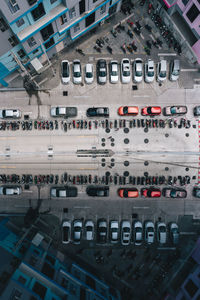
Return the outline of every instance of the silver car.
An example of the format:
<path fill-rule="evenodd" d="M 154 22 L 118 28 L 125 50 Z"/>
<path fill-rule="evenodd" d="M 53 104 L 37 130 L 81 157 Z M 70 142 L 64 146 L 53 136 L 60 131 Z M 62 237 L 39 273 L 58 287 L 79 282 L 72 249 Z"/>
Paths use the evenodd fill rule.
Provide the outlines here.
<path fill-rule="evenodd" d="M 80 60 L 74 60 L 73 63 L 73 83 L 76 84 L 80 84 L 82 81 L 82 76 L 81 65 Z"/>
<path fill-rule="evenodd" d="M 135 245 L 141 245 L 142 243 L 143 229 L 142 222 L 138 221 L 137 221 L 135 222 L 134 223 L 133 227 L 134 237 L 134 241 Z"/>
<path fill-rule="evenodd" d="M 136 58 L 134 61 L 133 66 L 133 81 L 137 83 L 140 83 L 142 81 L 143 77 L 143 63 L 141 59 L 140 58 Z"/>
<path fill-rule="evenodd" d="M 83 224 L 81 220 L 74 220 L 73 225 L 73 240 L 74 244 L 80 244 L 81 239 L 82 235 L 82 232 Z"/>
<path fill-rule="evenodd" d="M 172 242 L 174 245 L 178 244 L 179 240 L 179 229 L 177 224 L 173 222 L 170 224 L 170 238 Z"/>
<path fill-rule="evenodd" d="M 154 242 L 154 238 L 155 232 L 154 234 L 155 228 L 155 227 L 152 221 L 149 221 L 145 223 L 145 240 L 148 244 L 152 244 Z"/>
<path fill-rule="evenodd" d="M 131 236 L 131 226 L 130 221 L 125 221 L 127 220 L 123 221 L 122 220 L 121 229 L 121 241 L 122 245 L 125 245 L 126 246 L 130 244 Z"/>
<path fill-rule="evenodd" d="M 85 223 L 85 232 L 86 240 L 90 241 L 94 239 L 94 222 L 90 220 L 87 220 Z"/>
<path fill-rule="evenodd" d="M 16 195 L 20 195 L 22 193 L 22 189 L 21 186 L 0 186 L 0 195 L 5 195 L 9 196 Z"/>
<path fill-rule="evenodd" d="M 165 244 L 167 239 L 167 231 L 166 224 L 162 222 L 158 222 L 157 225 L 157 239 L 158 243 L 163 244 Z"/>
<path fill-rule="evenodd" d="M 110 82 L 113 83 L 117 83 L 119 79 L 119 73 L 118 62 L 116 61 L 111 61 L 110 66 Z"/>
<path fill-rule="evenodd" d="M 111 243 L 117 243 L 119 238 L 119 222 L 114 220 L 110 222 L 110 239 Z"/>
<path fill-rule="evenodd" d="M 21 118 L 22 115 L 20 110 L 16 109 L 0 109 L 0 118 L 3 119 L 9 119 L 7 118 L 14 119 Z"/>

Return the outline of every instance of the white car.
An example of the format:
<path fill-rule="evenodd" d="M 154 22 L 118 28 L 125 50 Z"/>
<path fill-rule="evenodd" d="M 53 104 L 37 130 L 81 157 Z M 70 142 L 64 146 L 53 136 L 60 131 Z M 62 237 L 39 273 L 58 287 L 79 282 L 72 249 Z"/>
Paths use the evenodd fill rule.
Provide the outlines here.
<path fill-rule="evenodd" d="M 70 242 L 71 232 L 71 222 L 67 220 L 65 221 L 63 221 L 62 228 L 62 243 L 64 244 L 68 244 Z"/>
<path fill-rule="evenodd" d="M 134 61 L 133 66 L 133 81 L 137 83 L 140 83 L 142 81 L 143 77 L 143 63 L 141 59 L 140 58 L 136 58 Z"/>
<path fill-rule="evenodd" d="M 157 225 L 157 240 L 160 244 L 164 244 L 166 243 L 167 235 L 167 231 L 166 224 L 162 222 L 158 222 Z"/>
<path fill-rule="evenodd" d="M 73 63 L 73 80 L 74 84 L 80 84 L 82 81 L 82 76 L 81 65 L 80 60 L 74 60 Z"/>
<path fill-rule="evenodd" d="M 167 64 L 166 60 L 161 60 L 157 65 L 157 80 L 158 82 L 162 82 L 166 80 L 167 76 Z"/>
<path fill-rule="evenodd" d="M 154 64 L 154 60 L 153 62 L 150 58 L 146 64 L 145 62 L 145 81 L 148 83 L 152 83 L 154 81 L 155 75 Z"/>
<path fill-rule="evenodd" d="M 134 241 L 135 245 L 141 245 L 142 243 L 143 227 L 141 222 L 140 221 L 136 221 L 134 224 L 133 228 L 134 236 Z"/>
<path fill-rule="evenodd" d="M 114 220 L 110 222 L 110 237 L 111 243 L 117 243 L 119 238 L 119 223 L 118 221 L 114 221 Z"/>
<path fill-rule="evenodd" d="M 129 221 L 122 221 L 121 228 L 121 241 L 122 245 L 126 245 L 126 246 L 130 244 L 131 234 L 131 225 Z"/>
<path fill-rule="evenodd" d="M 113 84 L 118 82 L 119 78 L 118 62 L 113 60 L 112 62 L 111 60 L 110 67 L 110 82 L 113 83 Z"/>
<path fill-rule="evenodd" d="M 74 244 L 80 244 L 81 239 L 82 235 L 82 232 L 83 224 L 81 220 L 74 220 L 73 225 L 73 240 Z"/>
<path fill-rule="evenodd" d="M 14 119 L 21 118 L 21 114 L 22 115 L 20 110 L 16 109 L 1 109 L 0 112 L 0 117 L 1 119 L 5 119 L 9 118 Z"/>
<path fill-rule="evenodd" d="M 121 77 L 122 83 L 129 83 L 131 78 L 130 67 L 130 60 L 128 58 L 124 58 L 123 60 L 122 58 L 121 65 Z"/>
<path fill-rule="evenodd" d="M 0 186 L 0 195 L 5 195 L 9 196 L 16 195 L 20 195 L 22 192 L 22 188 L 19 186 Z"/>
<path fill-rule="evenodd" d="M 155 232 L 154 234 L 155 228 L 155 227 L 153 223 L 154 222 L 149 221 L 145 223 L 145 240 L 148 244 L 152 244 L 154 242 L 154 238 Z"/>
<path fill-rule="evenodd" d="M 63 84 L 67 84 L 70 80 L 70 73 L 69 64 L 68 60 L 63 60 L 61 63 L 61 76 L 62 82 Z"/>
<path fill-rule="evenodd" d="M 177 224 L 173 222 L 170 224 L 170 238 L 172 242 L 174 245 L 178 244 L 179 240 L 179 229 Z"/>
<path fill-rule="evenodd" d="M 93 64 L 86 64 L 85 69 L 85 81 L 87 84 L 91 84 L 93 82 L 94 78 Z"/>
<path fill-rule="evenodd" d="M 85 232 L 86 240 L 90 241 L 94 239 L 94 222 L 90 220 L 89 220 L 85 222 Z"/>

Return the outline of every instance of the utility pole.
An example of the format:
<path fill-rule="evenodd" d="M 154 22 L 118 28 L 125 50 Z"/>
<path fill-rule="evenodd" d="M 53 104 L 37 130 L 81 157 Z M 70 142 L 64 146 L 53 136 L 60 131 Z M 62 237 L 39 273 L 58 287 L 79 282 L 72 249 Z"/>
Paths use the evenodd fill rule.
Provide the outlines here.
<path fill-rule="evenodd" d="M 24 66 L 16 55 L 11 51 L 11 53 L 14 59 L 20 68 L 22 72 L 22 77 L 25 78 L 28 84 L 34 86 L 38 89 L 40 88 L 39 84 L 33 79 L 31 75 Z"/>

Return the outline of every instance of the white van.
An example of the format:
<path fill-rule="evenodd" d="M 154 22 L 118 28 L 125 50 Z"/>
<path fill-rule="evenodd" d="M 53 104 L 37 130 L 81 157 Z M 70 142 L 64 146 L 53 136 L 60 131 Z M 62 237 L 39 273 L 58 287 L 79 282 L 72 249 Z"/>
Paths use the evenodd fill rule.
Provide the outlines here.
<path fill-rule="evenodd" d="M 157 68 L 157 80 L 158 82 L 162 82 L 166 80 L 167 72 L 167 64 L 166 60 L 162 60 L 158 63 Z"/>

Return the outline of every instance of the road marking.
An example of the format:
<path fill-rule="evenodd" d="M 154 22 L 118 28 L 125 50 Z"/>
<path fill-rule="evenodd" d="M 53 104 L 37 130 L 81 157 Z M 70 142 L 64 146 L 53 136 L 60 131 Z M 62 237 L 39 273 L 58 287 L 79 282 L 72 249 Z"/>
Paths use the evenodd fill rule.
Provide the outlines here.
<path fill-rule="evenodd" d="M 15 140 L 17 138 L 15 137 L 0 137 L 1 140 Z"/>
<path fill-rule="evenodd" d="M 131 97 L 138 97 L 145 98 L 149 98 L 151 96 L 147 95 L 142 96 L 140 95 L 134 95 Z"/>
<path fill-rule="evenodd" d="M 91 96 L 81 95 L 79 96 L 72 96 L 75 98 L 89 98 Z"/>
<path fill-rule="evenodd" d="M 72 208 L 79 209 L 85 208 L 84 209 L 86 208 L 89 209 L 92 208 L 87 206 L 80 207 L 82 206 L 76 206 Z"/>
<path fill-rule="evenodd" d="M 176 56 L 178 54 L 174 53 L 158 53 L 158 56 Z"/>
<path fill-rule="evenodd" d="M 195 72 L 199 70 L 197 69 L 181 69 L 181 72 L 188 72 L 186 71 L 191 72 Z"/>
<path fill-rule="evenodd" d="M 151 207 L 149 207 L 145 206 L 147 207 L 143 206 L 139 207 L 135 206 L 132 207 L 135 209 L 149 209 Z"/>
<path fill-rule="evenodd" d="M 16 169 L 16 166 L 0 166 L 0 169 Z"/>
<path fill-rule="evenodd" d="M 197 232 L 180 232 L 181 235 L 197 235 Z"/>

